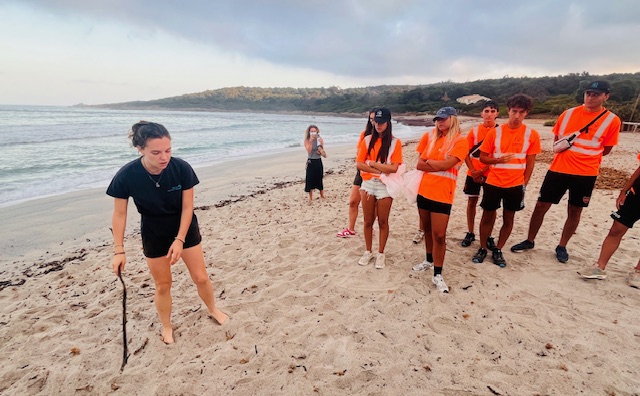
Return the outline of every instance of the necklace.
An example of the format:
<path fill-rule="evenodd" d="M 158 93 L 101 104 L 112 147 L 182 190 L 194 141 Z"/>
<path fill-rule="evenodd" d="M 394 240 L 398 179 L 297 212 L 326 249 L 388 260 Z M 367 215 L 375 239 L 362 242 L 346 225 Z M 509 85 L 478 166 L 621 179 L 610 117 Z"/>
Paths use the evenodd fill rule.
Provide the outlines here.
<path fill-rule="evenodd" d="M 159 179 L 157 181 L 152 178 L 150 174 L 147 173 L 147 175 L 152 182 L 154 182 L 156 187 L 159 188 L 160 186 L 160 181 L 162 177 L 163 173 L 161 172 Z"/>
<path fill-rule="evenodd" d="M 150 173 L 149 173 L 144 165 L 144 161 L 142 159 L 143 165 L 143 167 L 147 173 L 147 175 L 151 181 L 155 184 L 156 188 L 159 188 L 160 186 L 160 181 L 163 175 L 163 169 L 160 173 L 160 176 L 157 181 L 152 178 Z"/>

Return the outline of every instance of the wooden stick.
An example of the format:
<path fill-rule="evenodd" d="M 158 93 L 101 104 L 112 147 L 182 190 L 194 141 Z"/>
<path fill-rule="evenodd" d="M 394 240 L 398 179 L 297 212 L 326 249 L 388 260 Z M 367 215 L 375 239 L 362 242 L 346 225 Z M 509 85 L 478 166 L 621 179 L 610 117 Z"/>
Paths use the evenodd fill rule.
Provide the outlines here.
<path fill-rule="evenodd" d="M 118 268 L 118 278 L 120 279 L 123 289 L 122 305 L 123 307 L 122 321 L 123 343 L 123 355 L 122 364 L 120 370 L 121 373 L 127 363 L 128 357 L 128 351 L 126 331 L 126 287 L 121 274 L 121 270 L 122 269 Z"/>

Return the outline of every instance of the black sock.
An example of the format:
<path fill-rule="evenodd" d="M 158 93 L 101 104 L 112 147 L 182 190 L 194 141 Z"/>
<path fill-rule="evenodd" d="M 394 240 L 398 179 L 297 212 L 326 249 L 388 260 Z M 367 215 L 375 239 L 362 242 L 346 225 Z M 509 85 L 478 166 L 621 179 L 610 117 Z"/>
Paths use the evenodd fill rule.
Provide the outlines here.
<path fill-rule="evenodd" d="M 444 268 L 440 267 L 435 267 L 434 265 L 434 276 L 439 275 L 443 274 L 442 273 L 442 269 Z"/>
<path fill-rule="evenodd" d="M 433 257 L 432 253 L 426 253 L 426 260 L 429 262 L 433 263 Z"/>

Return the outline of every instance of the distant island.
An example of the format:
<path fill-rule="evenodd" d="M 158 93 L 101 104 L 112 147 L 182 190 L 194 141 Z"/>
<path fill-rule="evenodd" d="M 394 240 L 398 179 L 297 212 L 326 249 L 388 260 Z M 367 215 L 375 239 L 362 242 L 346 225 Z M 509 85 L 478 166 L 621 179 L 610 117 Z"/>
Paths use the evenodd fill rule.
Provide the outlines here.
<path fill-rule="evenodd" d="M 477 115 L 485 98 L 491 98 L 501 104 L 501 113 L 506 114 L 505 100 L 516 93 L 524 93 L 533 97 L 536 103 L 531 116 L 555 117 L 566 109 L 582 102 L 582 93 L 589 81 L 600 79 L 609 81 L 612 86 L 611 96 L 606 106 L 617 114 L 625 121 L 640 121 L 640 111 L 636 111 L 640 94 L 640 72 L 632 73 L 601 75 L 591 75 L 587 72 L 550 77 L 504 77 L 500 79 L 489 79 L 460 83 L 449 81 L 425 85 L 392 85 L 342 89 L 338 87 L 320 88 L 268 88 L 234 87 L 211 90 L 155 100 L 105 104 L 89 106 L 81 104 L 75 106 L 117 109 L 189 110 L 198 111 L 255 111 L 268 112 L 361 114 L 375 106 L 385 106 L 397 114 L 433 113 L 440 107 L 453 106 L 466 115 Z"/>

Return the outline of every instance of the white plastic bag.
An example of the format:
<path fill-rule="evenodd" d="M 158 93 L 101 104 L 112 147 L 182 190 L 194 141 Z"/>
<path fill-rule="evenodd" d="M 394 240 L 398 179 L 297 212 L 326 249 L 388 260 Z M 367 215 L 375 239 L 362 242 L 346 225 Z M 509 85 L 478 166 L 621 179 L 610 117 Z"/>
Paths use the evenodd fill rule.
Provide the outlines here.
<path fill-rule="evenodd" d="M 384 173 L 380 174 L 380 179 L 385 185 L 390 196 L 395 199 L 401 197 L 403 194 L 404 185 L 402 176 L 406 170 L 406 164 L 400 164 L 398 168 L 397 172 L 389 174 Z"/>
<path fill-rule="evenodd" d="M 422 180 L 422 176 L 426 173 L 417 169 L 406 172 L 403 176 L 404 184 L 404 194 L 409 204 L 415 204 L 417 200 L 418 191 Z"/>

